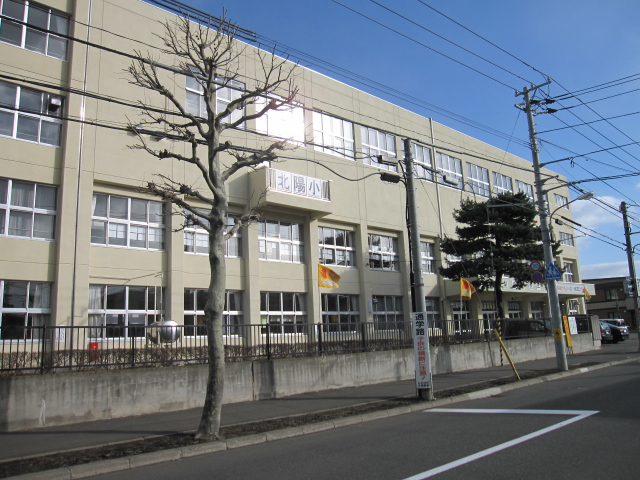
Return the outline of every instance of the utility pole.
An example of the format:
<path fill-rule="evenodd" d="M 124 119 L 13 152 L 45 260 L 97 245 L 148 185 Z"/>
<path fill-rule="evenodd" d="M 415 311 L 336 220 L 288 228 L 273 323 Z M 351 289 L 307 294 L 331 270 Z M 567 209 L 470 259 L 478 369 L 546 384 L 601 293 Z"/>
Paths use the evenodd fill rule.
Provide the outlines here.
<path fill-rule="evenodd" d="M 530 88 L 525 86 L 522 92 L 516 92 L 516 96 L 524 95 L 525 107 L 517 107 L 526 111 L 528 122 L 530 141 L 534 171 L 535 184 L 542 235 L 542 240 L 544 255 L 544 260 L 548 268 L 554 262 L 548 218 L 547 206 L 545 202 L 540 171 L 539 150 L 535 128 L 530 92 L 547 85 L 551 83 L 551 79 L 544 83 Z M 547 285 L 551 316 L 551 323 L 555 347 L 558 372 L 568 370 L 566 351 L 563 335 L 563 330 L 556 279 L 546 279 Z"/>
<path fill-rule="evenodd" d="M 623 216 L 624 231 L 625 235 L 627 258 L 628 260 L 629 272 L 631 279 L 633 306 L 634 311 L 632 317 L 634 323 L 638 330 L 639 344 L 639 352 L 640 350 L 640 324 L 639 311 L 638 288 L 633 254 L 633 250 L 631 238 L 631 227 L 628 220 L 627 211 L 627 204 L 623 201 L 620 205 L 620 210 Z"/>
<path fill-rule="evenodd" d="M 408 226 L 412 265 L 414 302 L 416 314 L 423 314 L 424 330 L 423 341 L 420 347 L 414 343 L 416 365 L 416 380 L 419 375 L 427 377 L 424 383 L 429 388 L 418 388 L 418 396 L 423 399 L 433 400 L 432 374 L 428 330 L 428 323 L 426 319 L 426 308 L 424 284 L 421 266 L 422 262 L 420 246 L 420 238 L 414 182 L 414 169 L 410 139 L 404 139 L 404 155 L 408 217 Z M 414 317 L 414 342 L 418 337 L 416 324 L 419 320 Z M 423 359 L 423 365 L 419 367 L 418 362 L 420 352 Z M 424 370 L 421 375 L 420 368 Z M 422 349 L 419 353 L 418 348 Z"/>

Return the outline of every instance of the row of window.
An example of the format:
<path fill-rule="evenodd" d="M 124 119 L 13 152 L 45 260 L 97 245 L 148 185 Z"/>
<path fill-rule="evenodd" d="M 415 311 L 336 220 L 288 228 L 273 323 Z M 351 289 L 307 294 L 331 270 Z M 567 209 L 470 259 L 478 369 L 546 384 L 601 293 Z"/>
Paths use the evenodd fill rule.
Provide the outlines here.
<path fill-rule="evenodd" d="M 164 313 L 163 288 L 157 287 L 110 285 L 90 285 L 89 292 L 88 318 L 89 336 L 95 338 L 143 337 L 146 326 L 162 319 Z M 51 324 L 51 283 L 0 280 L 0 340 L 25 340 L 42 338 L 42 327 Z M 260 310 L 261 324 L 269 327 L 270 333 L 304 333 L 307 323 L 307 303 L 305 294 L 290 292 L 260 292 Z M 327 331 L 355 331 L 360 321 L 359 295 L 323 294 L 321 298 L 322 306 L 322 321 Z M 206 289 L 189 289 L 184 289 L 184 336 L 199 336 L 205 334 L 204 311 L 208 296 Z M 372 309 L 375 327 L 379 330 L 399 329 L 404 320 L 401 296 L 374 295 L 372 299 Z M 228 335 L 240 335 L 243 323 L 242 291 L 228 290 L 225 297 L 223 334 Z M 439 319 L 437 308 L 428 310 L 433 319 Z M 437 305 L 436 299 L 430 299 L 429 304 Z"/>

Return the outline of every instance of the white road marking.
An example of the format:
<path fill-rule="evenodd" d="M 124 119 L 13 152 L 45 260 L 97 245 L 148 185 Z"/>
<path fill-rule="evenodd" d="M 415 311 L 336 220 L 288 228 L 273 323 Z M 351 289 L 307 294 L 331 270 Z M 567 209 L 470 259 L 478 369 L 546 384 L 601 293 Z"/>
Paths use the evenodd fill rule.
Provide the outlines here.
<path fill-rule="evenodd" d="M 422 480 L 490 455 L 548 433 L 586 418 L 600 412 L 596 411 L 566 410 L 528 410 L 506 409 L 442 409 L 436 409 L 426 410 L 425 413 L 448 413 L 515 414 L 550 415 L 568 415 L 573 417 L 564 421 L 515 439 L 479 452 L 435 468 L 404 479 L 405 480 Z"/>

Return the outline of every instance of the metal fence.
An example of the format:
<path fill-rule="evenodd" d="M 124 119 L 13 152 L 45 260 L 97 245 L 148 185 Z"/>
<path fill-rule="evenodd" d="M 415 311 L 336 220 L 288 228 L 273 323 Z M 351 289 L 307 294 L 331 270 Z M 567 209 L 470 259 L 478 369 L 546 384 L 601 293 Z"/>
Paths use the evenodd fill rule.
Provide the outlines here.
<path fill-rule="evenodd" d="M 123 369 L 144 366 L 173 366 L 207 363 L 207 339 L 205 326 L 171 326 L 169 330 L 165 327 L 136 325 L 131 327 L 119 326 L 95 327 L 38 326 L 6 329 L 0 326 L 0 370 L 3 374 L 30 373 L 44 373 L 65 370 L 81 371 L 103 369 Z M 237 325 L 223 327 L 226 362 L 386 350 L 413 348 L 412 322 L 375 323 L 375 322 L 348 324 L 283 324 Z M 432 322 L 429 326 L 430 344 L 434 346 L 493 340 L 496 329 L 506 339 L 551 335 L 549 319 L 506 319 L 501 322 L 490 320 L 445 320 Z"/>

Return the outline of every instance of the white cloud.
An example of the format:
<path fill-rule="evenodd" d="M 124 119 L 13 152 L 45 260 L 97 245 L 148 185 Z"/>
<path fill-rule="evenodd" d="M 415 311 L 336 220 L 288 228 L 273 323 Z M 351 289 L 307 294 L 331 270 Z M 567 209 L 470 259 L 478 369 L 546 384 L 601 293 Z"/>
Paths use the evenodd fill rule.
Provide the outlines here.
<path fill-rule="evenodd" d="M 604 208 L 592 201 L 578 201 L 571 204 L 573 215 L 573 219 L 586 227 L 596 230 L 605 225 L 614 224 L 618 225 L 622 228 L 622 222 L 620 216 Z M 598 196 L 599 200 L 613 206 L 617 209 L 622 200 L 609 196 Z"/>
<path fill-rule="evenodd" d="M 596 264 L 588 265 L 580 264 L 581 279 L 609 278 L 614 277 L 625 277 L 629 276 L 629 269 L 627 261 L 621 261 L 619 262 L 602 263 Z M 639 267 L 636 263 L 636 270 L 637 272 Z"/>

